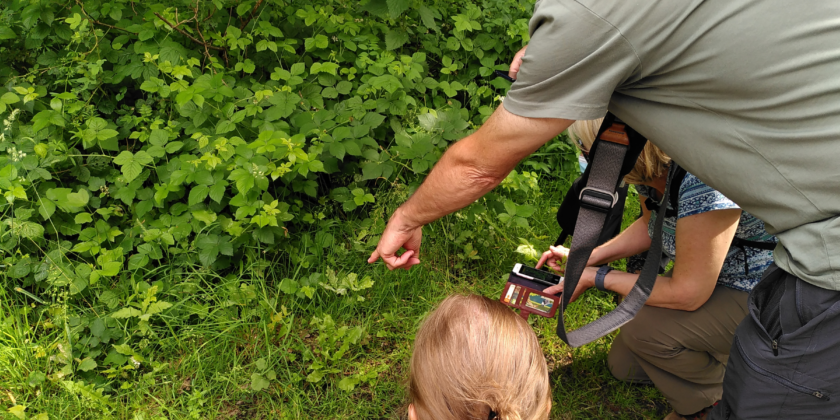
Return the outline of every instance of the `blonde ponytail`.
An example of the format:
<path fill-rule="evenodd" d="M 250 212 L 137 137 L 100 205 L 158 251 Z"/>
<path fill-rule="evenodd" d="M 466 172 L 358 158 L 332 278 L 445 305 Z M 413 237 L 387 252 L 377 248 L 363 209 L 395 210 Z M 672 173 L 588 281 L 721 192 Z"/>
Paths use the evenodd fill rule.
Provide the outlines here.
<path fill-rule="evenodd" d="M 410 366 L 409 392 L 418 420 L 486 420 L 490 411 L 497 413 L 496 420 L 547 420 L 550 407 L 550 394 L 547 367 L 540 345 L 531 327 L 520 317 L 500 302 L 476 295 L 455 295 L 444 300 L 437 309 L 430 314 L 418 331 Z"/>

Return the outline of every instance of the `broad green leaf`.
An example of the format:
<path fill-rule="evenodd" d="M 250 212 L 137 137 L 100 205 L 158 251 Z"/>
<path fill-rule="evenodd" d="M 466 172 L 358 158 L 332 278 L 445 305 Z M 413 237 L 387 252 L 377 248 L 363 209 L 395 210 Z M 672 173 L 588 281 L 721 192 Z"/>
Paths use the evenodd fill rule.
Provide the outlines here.
<path fill-rule="evenodd" d="M 74 208 L 79 208 L 83 207 L 87 205 L 89 200 L 89 195 L 86 189 L 81 189 L 76 193 L 71 193 L 67 194 L 65 199 L 58 202 L 59 205 L 63 207 Z"/>
<path fill-rule="evenodd" d="M 37 132 L 49 126 L 54 124 L 53 114 L 56 112 L 52 110 L 45 110 L 41 111 L 32 118 L 33 123 L 32 128 L 33 132 Z"/>
<path fill-rule="evenodd" d="M 45 382 L 46 378 L 46 374 L 38 370 L 34 370 L 29 373 L 27 384 L 31 387 L 35 387 Z"/>
<path fill-rule="evenodd" d="M 439 28 L 435 21 L 434 13 L 431 9 L 424 5 L 422 5 L 417 9 L 420 17 L 423 23 L 426 27 L 434 30 L 439 32 Z"/>
<path fill-rule="evenodd" d="M 255 391 L 260 391 L 265 389 L 270 386 L 270 382 L 259 373 L 253 373 L 251 377 L 251 389 Z"/>
<path fill-rule="evenodd" d="M 125 307 L 114 313 L 110 315 L 113 318 L 118 319 L 122 319 L 134 317 L 138 317 L 143 314 L 140 310 L 132 307 Z M 115 346 L 120 353 L 129 355 L 133 354 L 130 349 L 127 345 L 121 345 L 128 349 L 129 353 L 125 353 Z"/>
<path fill-rule="evenodd" d="M 26 416 L 25 411 L 27 407 L 23 405 L 15 405 L 8 409 L 8 412 L 17 418 L 21 420 L 25 420 Z M 1 31 L 0 34 L 2 33 Z"/>
<path fill-rule="evenodd" d="M 92 218 L 90 213 L 82 212 L 84 213 L 80 213 L 75 216 L 75 223 L 80 224 L 88 223 L 92 222 Z"/>
<path fill-rule="evenodd" d="M 236 130 L 236 124 L 229 120 L 221 120 L 217 125 L 215 130 L 215 134 L 224 134 Z"/>
<path fill-rule="evenodd" d="M 33 239 L 38 239 L 43 238 L 45 228 L 40 224 L 27 221 L 16 225 L 17 231 L 21 236 L 26 238 Z"/>
<path fill-rule="evenodd" d="M 329 150 L 332 155 L 339 160 L 343 160 L 346 152 L 345 146 L 339 142 L 333 142 L 329 144 Z"/>
<path fill-rule="evenodd" d="M 10 27 L 6 26 L 0 26 L 0 40 L 4 40 L 17 38 L 17 35 Z"/>
<path fill-rule="evenodd" d="M 306 66 L 305 68 L 305 63 L 300 62 L 293 64 L 290 68 L 290 74 L 294 76 L 299 75 L 304 73 Z"/>
<path fill-rule="evenodd" d="M 295 109 L 299 98 L 297 98 L 292 94 L 282 92 L 272 96 L 269 100 L 274 106 L 264 112 L 266 120 L 273 121 L 281 118 L 285 118 L 291 115 Z"/>
<path fill-rule="evenodd" d="M 51 200 L 42 196 L 39 200 L 39 207 L 38 209 L 40 214 L 45 220 L 50 218 L 54 213 L 56 209 L 55 203 Z"/>
<path fill-rule="evenodd" d="M 80 362 L 79 367 L 78 365 L 79 370 L 84 371 L 86 372 L 94 369 L 97 367 L 97 363 L 91 358 L 87 357 Z"/>
<path fill-rule="evenodd" d="M 359 382 L 358 378 L 350 376 L 342 378 L 338 385 L 340 389 L 345 390 L 343 391 L 349 392 L 353 390 Z"/>
<path fill-rule="evenodd" d="M 139 176 L 143 169 L 142 166 L 150 163 L 153 161 L 153 157 L 146 152 L 141 150 L 134 154 L 128 151 L 121 152 L 114 160 L 115 164 L 121 165 L 121 170 L 127 182 L 130 182 Z"/>
<path fill-rule="evenodd" d="M 504 203 L 504 207 L 508 214 L 512 215 L 510 216 L 516 215 L 517 205 L 511 200 L 506 200 Z"/>
<path fill-rule="evenodd" d="M 101 141 L 102 141 L 115 137 L 119 134 L 116 130 L 110 129 L 104 129 L 104 130 L 97 132 L 97 139 Z"/>
<path fill-rule="evenodd" d="M 389 12 L 391 18 L 396 18 L 398 17 L 409 8 L 410 2 L 409 0 L 387 0 L 387 4 Z"/>
<path fill-rule="evenodd" d="M 192 211 L 192 216 L 208 225 L 212 224 L 217 220 L 217 216 L 215 212 L 205 210 Z"/>
<path fill-rule="evenodd" d="M 221 203 L 225 193 L 226 189 L 227 183 L 222 181 L 216 183 L 210 188 L 209 193 L 210 198 L 217 203 Z"/>
<path fill-rule="evenodd" d="M 6 92 L 0 98 L 0 102 L 7 104 L 13 104 L 19 102 L 19 96 L 12 92 Z"/>
<path fill-rule="evenodd" d="M 171 308 L 173 306 L 171 303 L 164 301 L 158 301 L 149 305 L 148 310 L 147 308 L 146 314 L 155 314 L 160 313 L 167 309 Z"/>
<path fill-rule="evenodd" d="M 122 263 L 118 262 L 107 262 L 103 264 L 101 271 L 100 269 L 96 271 L 101 275 L 112 277 L 118 275 L 122 267 Z"/>
<path fill-rule="evenodd" d="M 316 370 L 316 371 L 311 372 L 306 378 L 307 381 L 311 383 L 315 383 L 319 382 L 323 379 L 324 375 L 324 373 Z"/>
<path fill-rule="evenodd" d="M 401 47 L 408 41 L 409 37 L 405 30 L 397 28 L 391 28 L 386 34 L 385 38 L 386 44 L 386 48 L 389 50 L 394 50 Z"/>
<path fill-rule="evenodd" d="M 149 136 L 149 142 L 154 145 L 159 146 L 164 146 L 168 142 L 169 136 L 168 132 L 166 130 L 158 129 L 153 129 Z"/>
<path fill-rule="evenodd" d="M 119 353 L 123 355 L 129 356 L 133 356 L 135 353 L 128 344 L 120 344 L 118 345 L 112 345 L 115 350 Z M 138 315 L 139 317 L 139 311 L 137 311 Z M 114 315 L 111 316 L 116 318 Z"/>
<path fill-rule="evenodd" d="M 291 279 L 286 278 L 281 281 L 280 286 L 280 290 L 287 294 L 293 294 L 297 292 L 300 284 L 296 281 Z"/>
<path fill-rule="evenodd" d="M 197 185 L 191 189 L 189 195 L 189 205 L 192 206 L 199 203 L 203 202 L 206 198 L 210 190 L 209 186 L 203 185 Z"/>
<path fill-rule="evenodd" d="M 516 215 L 520 217 L 526 218 L 532 216 L 536 209 L 532 206 L 525 204 L 527 205 L 523 205 L 517 206 L 516 211 Z"/>

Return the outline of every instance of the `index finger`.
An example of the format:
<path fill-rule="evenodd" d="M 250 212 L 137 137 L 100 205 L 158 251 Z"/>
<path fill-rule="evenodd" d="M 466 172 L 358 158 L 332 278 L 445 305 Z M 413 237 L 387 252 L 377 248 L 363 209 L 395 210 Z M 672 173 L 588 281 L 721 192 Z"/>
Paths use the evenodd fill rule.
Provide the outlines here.
<path fill-rule="evenodd" d="M 542 267 L 542 266 L 546 261 L 552 254 L 552 252 L 550 251 L 545 251 L 542 255 L 539 261 L 535 267 L 536 268 L 538 269 Z"/>

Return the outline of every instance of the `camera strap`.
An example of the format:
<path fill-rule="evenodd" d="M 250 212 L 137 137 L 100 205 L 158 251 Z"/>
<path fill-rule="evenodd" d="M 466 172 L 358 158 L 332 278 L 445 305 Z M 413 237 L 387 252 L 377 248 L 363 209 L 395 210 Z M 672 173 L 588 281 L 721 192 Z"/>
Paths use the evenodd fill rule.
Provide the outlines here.
<path fill-rule="evenodd" d="M 563 294 L 557 328 L 557 335 L 571 347 L 578 347 L 596 340 L 617 329 L 632 319 L 645 304 L 650 294 L 659 271 L 660 256 L 662 251 L 662 226 L 673 176 L 669 174 L 662 204 L 658 210 L 648 256 L 633 289 L 614 310 L 574 331 L 566 332 L 564 317 L 564 312 L 603 230 L 607 217 L 618 201 L 617 190 L 622 179 L 632 169 L 638 156 L 647 140 L 609 113 L 604 121 L 590 153 L 591 163 L 587 168 L 588 178 L 578 197 L 580 205 L 565 272 L 564 290 L 569 292 Z M 672 165 L 670 172 L 677 166 Z"/>

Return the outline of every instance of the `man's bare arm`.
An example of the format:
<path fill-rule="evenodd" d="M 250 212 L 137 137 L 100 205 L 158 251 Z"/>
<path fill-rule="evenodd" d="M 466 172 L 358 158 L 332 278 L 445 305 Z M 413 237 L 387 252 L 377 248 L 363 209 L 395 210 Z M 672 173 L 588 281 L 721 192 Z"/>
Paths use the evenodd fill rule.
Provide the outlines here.
<path fill-rule="evenodd" d="M 520 161 L 568 127 L 574 121 L 559 119 L 538 119 L 521 117 L 508 112 L 501 105 L 479 130 L 450 147 L 433 169 L 422 185 L 409 200 L 394 212 L 376 249 L 368 260 L 373 263 L 381 257 L 389 268 L 407 268 L 419 262 L 418 256 L 421 238 L 420 228 L 424 225 L 467 206 L 497 186 Z M 405 248 L 406 252 L 400 256 L 395 255 L 400 248 Z"/>

